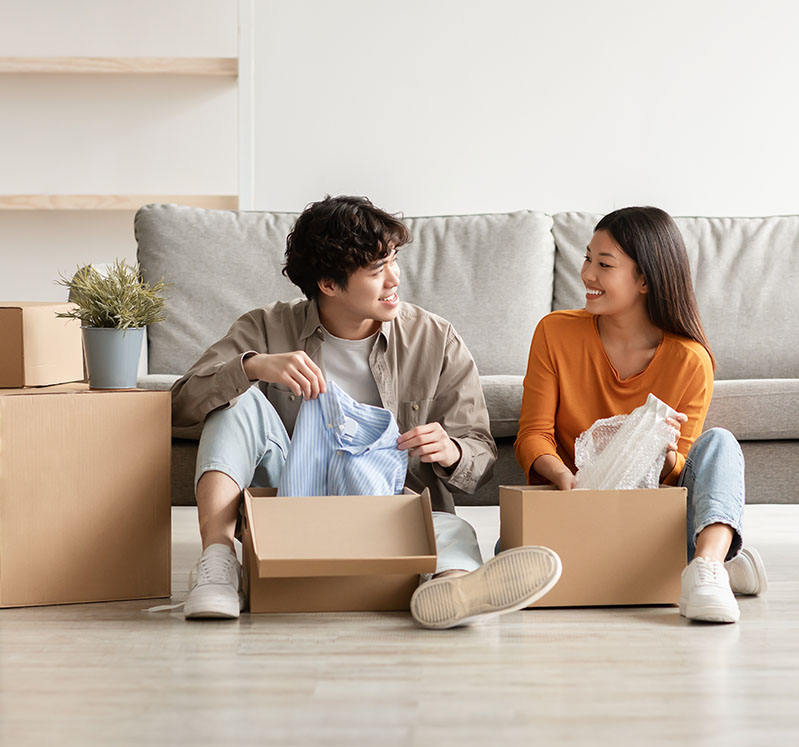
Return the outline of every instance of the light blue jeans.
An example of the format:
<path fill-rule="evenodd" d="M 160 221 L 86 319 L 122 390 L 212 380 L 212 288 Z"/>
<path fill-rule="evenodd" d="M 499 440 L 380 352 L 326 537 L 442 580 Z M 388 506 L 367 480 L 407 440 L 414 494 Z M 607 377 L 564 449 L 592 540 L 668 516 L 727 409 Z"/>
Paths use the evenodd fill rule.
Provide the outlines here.
<path fill-rule="evenodd" d="M 714 523 L 722 523 L 730 526 L 735 534 L 726 558 L 730 560 L 738 554 L 742 547 L 742 523 L 745 500 L 744 459 L 739 443 L 729 431 L 721 428 L 712 428 L 700 435 L 689 451 L 677 485 L 687 487 L 687 510 L 686 517 L 687 539 L 687 558 L 689 562 L 694 558 L 697 535 L 707 526 Z"/>
<path fill-rule="evenodd" d="M 199 444 L 195 478 L 195 491 L 200 478 L 206 471 L 219 471 L 233 479 L 242 490 L 246 487 L 277 487 L 291 441 L 276 410 L 257 386 L 253 386 L 238 398 L 230 407 L 213 412 L 206 418 Z M 438 555 L 436 573 L 451 569 L 474 570 L 483 563 L 474 529 L 463 518 L 444 512 L 432 512 Z"/>
<path fill-rule="evenodd" d="M 742 545 L 742 520 L 745 501 L 744 460 L 740 446 L 734 436 L 726 429 L 714 428 L 705 432 L 695 441 L 686 458 L 686 462 L 677 484 L 687 489 L 686 529 L 687 543 L 687 561 L 694 558 L 697 536 L 707 526 L 714 523 L 722 523 L 730 526 L 735 534 L 726 558 L 730 560 L 740 552 Z M 499 539 L 495 546 L 495 553 L 500 551 Z"/>

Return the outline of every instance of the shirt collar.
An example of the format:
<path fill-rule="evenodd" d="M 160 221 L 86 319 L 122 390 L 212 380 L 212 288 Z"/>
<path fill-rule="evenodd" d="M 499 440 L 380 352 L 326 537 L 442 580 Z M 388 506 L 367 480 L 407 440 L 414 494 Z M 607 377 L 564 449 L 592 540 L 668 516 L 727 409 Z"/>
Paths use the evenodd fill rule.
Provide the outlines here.
<path fill-rule="evenodd" d="M 396 440 L 399 433 L 392 414 L 387 410 L 356 402 L 334 382 L 329 381 L 326 394 L 320 394 L 318 398 L 325 428 L 333 431 L 333 437 L 339 448 L 352 454 L 357 455 L 380 448 L 389 448 L 396 449 Z M 361 427 L 365 416 L 373 425 L 380 429 L 376 439 L 370 442 L 365 439 L 363 433 L 359 433 L 351 443 L 342 440 L 348 418 L 353 418 Z"/>
<path fill-rule="evenodd" d="M 300 340 L 305 340 L 315 334 L 322 335 L 322 326 L 319 315 L 318 307 L 316 299 L 310 299 L 308 302 L 306 317 L 304 325 L 300 335 Z"/>
<path fill-rule="evenodd" d="M 384 338 L 387 345 L 390 341 L 390 339 L 393 323 L 393 321 L 389 322 L 382 322 L 379 331 L 380 335 Z"/>

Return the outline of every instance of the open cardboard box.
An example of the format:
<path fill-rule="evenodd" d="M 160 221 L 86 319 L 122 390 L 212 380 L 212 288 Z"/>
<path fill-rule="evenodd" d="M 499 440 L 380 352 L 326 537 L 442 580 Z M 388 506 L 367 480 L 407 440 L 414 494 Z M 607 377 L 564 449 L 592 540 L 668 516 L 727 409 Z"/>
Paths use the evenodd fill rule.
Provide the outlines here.
<path fill-rule="evenodd" d="M 681 573 L 686 563 L 686 507 L 687 489 L 683 487 L 665 487 L 649 490 L 582 490 L 560 491 L 551 486 L 500 486 L 500 546 L 502 550 L 521 545 L 542 545 L 557 551 L 563 563 L 562 577 L 552 590 L 532 606 L 538 607 L 673 604 L 679 602 Z"/>
<path fill-rule="evenodd" d="M 82 343 L 80 321 L 76 319 L 55 317 L 57 312 L 64 312 L 74 308 L 75 304 L 50 302 L 0 302 L 0 387 L 19 387 L 42 386 L 84 380 Z"/>
<path fill-rule="evenodd" d="M 87 384 L 67 384 L 33 389 L 0 390 L 0 607 L 26 606 L 161 597 L 170 596 L 171 561 L 170 450 L 170 393 L 150 391 L 89 391 Z"/>
<path fill-rule="evenodd" d="M 429 492 L 381 496 L 278 497 L 274 488 L 244 490 L 244 509 L 242 525 L 243 556 L 249 593 L 250 612 L 294 612 L 407 610 L 421 573 L 433 573 L 436 567 L 436 547 Z"/>

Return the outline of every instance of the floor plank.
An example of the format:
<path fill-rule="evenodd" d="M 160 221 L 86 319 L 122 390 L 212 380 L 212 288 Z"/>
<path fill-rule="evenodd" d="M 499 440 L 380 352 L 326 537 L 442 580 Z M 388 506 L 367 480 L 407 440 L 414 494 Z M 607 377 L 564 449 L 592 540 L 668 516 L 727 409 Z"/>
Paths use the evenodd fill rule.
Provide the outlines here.
<path fill-rule="evenodd" d="M 670 607 L 522 611 L 473 628 L 437 632 L 418 629 L 407 614 L 243 615 L 238 621 L 186 623 L 180 612 L 143 613 L 154 601 L 0 610 L 0 745 L 168 744 L 173 745 L 437 745 L 532 744 L 546 740 L 564 744 L 629 744 L 752 745 L 799 741 L 796 692 L 799 687 L 799 506 L 756 505 L 746 508 L 746 540 L 761 551 L 770 573 L 770 590 L 761 598 L 741 598 L 742 620 L 737 626 L 688 624 Z M 185 597 L 187 572 L 200 550 L 195 508 L 173 508 L 174 602 Z M 484 555 L 488 555 L 497 535 L 497 507 L 463 507 L 460 512 L 476 526 Z"/>

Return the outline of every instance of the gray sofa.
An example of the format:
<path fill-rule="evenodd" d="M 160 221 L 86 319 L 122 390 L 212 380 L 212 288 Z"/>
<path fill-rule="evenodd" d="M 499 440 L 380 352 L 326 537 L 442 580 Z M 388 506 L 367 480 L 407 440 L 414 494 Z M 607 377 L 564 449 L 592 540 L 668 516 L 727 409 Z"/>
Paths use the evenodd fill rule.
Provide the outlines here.
<path fill-rule="evenodd" d="M 537 321 L 550 310 L 582 307 L 584 297 L 579 272 L 585 247 L 600 216 L 572 211 L 550 215 L 530 210 L 501 214 L 407 218 L 414 242 L 401 250 L 401 297 L 448 318 L 464 337 L 479 367 L 499 456 L 492 480 L 473 496 L 455 496 L 460 504 L 497 504 L 499 484 L 518 484 L 525 480 L 513 452 L 529 343 Z M 741 443 L 746 459 L 747 503 L 799 503 L 799 317 L 793 307 L 799 291 L 799 216 L 758 218 L 677 218 L 690 256 L 701 314 L 718 363 L 715 388 L 706 427 L 722 426 L 732 431 Z M 156 203 L 139 209 L 134 220 L 139 259 L 145 279 L 171 281 L 167 321 L 149 328 L 147 371 L 138 382 L 143 388 L 167 389 L 242 312 L 278 300 L 288 300 L 301 294 L 281 273 L 285 239 L 296 215 L 284 213 L 217 211 Z M 194 503 L 192 483 L 197 433 L 176 432 L 173 444 L 173 504 Z"/>

